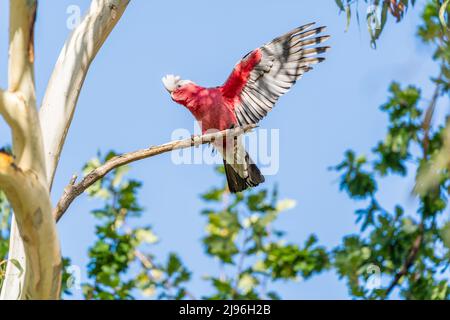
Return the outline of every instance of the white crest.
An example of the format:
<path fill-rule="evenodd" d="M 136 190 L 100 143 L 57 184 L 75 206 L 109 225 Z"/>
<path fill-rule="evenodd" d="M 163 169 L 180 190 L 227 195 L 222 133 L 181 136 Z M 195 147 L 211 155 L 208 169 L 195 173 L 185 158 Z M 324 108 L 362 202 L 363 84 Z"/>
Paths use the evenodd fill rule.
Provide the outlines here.
<path fill-rule="evenodd" d="M 163 76 L 162 81 L 165 87 L 169 92 L 173 92 L 177 87 L 178 83 L 180 82 L 181 78 L 180 76 L 170 75 L 168 75 L 164 77 Z"/>

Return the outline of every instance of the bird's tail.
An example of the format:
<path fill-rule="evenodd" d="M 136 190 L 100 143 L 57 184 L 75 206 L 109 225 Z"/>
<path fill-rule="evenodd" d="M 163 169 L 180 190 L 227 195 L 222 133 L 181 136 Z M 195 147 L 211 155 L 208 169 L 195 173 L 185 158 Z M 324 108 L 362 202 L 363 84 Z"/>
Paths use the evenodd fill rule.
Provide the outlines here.
<path fill-rule="evenodd" d="M 228 164 L 226 160 L 224 160 L 224 165 L 229 189 L 231 193 L 236 193 L 241 192 L 249 188 L 257 186 L 265 181 L 265 179 L 258 167 L 255 165 L 247 153 L 243 164 L 233 164 L 235 165 Z"/>

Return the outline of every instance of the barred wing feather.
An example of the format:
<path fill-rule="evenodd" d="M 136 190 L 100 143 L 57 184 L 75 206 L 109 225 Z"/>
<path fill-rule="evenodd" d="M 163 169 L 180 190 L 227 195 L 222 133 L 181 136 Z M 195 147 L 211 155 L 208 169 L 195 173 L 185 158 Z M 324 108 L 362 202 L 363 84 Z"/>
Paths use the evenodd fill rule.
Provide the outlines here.
<path fill-rule="evenodd" d="M 225 96 L 231 97 L 238 96 L 234 111 L 240 125 L 255 124 L 265 117 L 282 95 L 289 91 L 292 86 L 307 72 L 311 70 L 313 65 L 322 62 L 325 58 L 318 56 L 330 49 L 326 46 L 316 46 L 328 40 L 330 36 L 316 36 L 324 31 L 325 27 L 311 29 L 315 23 L 311 23 L 297 28 L 248 54 L 237 65 L 232 74 L 223 87 Z M 238 77 L 245 80 L 240 84 L 236 84 Z"/>

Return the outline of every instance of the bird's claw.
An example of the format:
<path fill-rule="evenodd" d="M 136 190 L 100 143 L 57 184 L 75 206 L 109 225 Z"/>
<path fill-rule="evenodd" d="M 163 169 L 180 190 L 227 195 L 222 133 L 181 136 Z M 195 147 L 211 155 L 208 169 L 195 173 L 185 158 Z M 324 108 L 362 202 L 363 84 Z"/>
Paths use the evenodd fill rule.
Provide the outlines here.
<path fill-rule="evenodd" d="M 199 137 L 195 135 L 191 135 L 191 142 L 192 146 L 197 147 L 201 146 L 198 143 Z"/>

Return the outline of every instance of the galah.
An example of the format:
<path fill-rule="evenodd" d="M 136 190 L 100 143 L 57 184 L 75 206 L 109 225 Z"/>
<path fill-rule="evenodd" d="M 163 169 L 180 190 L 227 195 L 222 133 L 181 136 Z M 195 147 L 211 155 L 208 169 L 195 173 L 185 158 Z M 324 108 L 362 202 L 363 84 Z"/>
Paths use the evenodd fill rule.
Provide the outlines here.
<path fill-rule="evenodd" d="M 168 75 L 161 80 L 175 102 L 184 106 L 191 112 L 201 127 L 203 134 L 212 130 L 221 131 L 235 127 L 256 124 L 268 114 L 282 95 L 289 91 L 292 86 L 307 72 L 312 70 L 312 65 L 322 62 L 324 58 L 319 56 L 330 48 L 316 46 L 327 40 L 330 36 L 316 36 L 324 31 L 325 27 L 313 28 L 314 22 L 295 29 L 252 51 L 246 55 L 236 65 L 228 79 L 222 86 L 210 88 L 203 87 L 189 80 L 182 80 L 180 76 Z M 224 142 L 215 142 L 214 146 L 223 156 L 227 179 L 230 192 L 235 193 L 257 186 L 266 180 L 249 156 L 243 144 L 241 137 Z"/>

